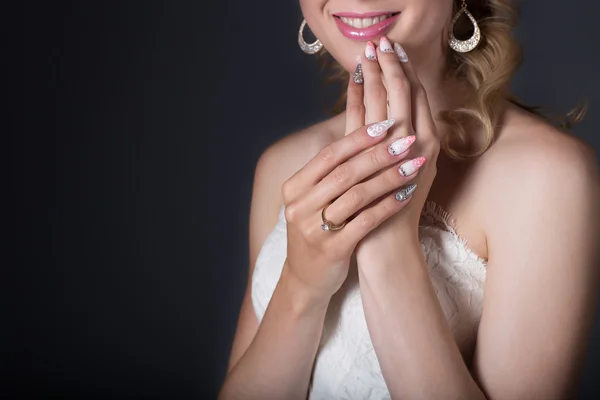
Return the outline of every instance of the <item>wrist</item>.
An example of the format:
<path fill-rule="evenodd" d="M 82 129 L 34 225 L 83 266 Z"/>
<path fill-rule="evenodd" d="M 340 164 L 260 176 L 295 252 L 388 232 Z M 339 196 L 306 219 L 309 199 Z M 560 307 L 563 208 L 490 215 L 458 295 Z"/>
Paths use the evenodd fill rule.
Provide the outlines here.
<path fill-rule="evenodd" d="M 316 312 L 325 312 L 329 304 L 331 297 L 318 292 L 316 289 L 311 287 L 303 281 L 290 270 L 287 263 L 284 263 L 279 283 L 282 292 L 286 299 L 291 312 L 297 315 L 301 315 L 310 314 Z"/>
<path fill-rule="evenodd" d="M 358 244 L 356 251 L 357 261 L 365 260 L 363 261 L 376 260 L 384 262 L 388 261 L 392 262 L 405 257 L 406 253 L 421 252 L 420 240 L 418 233 L 418 229 L 399 228 L 390 232 L 380 233 L 374 232 L 374 234 L 369 235 Z"/>
<path fill-rule="evenodd" d="M 362 275 L 369 276 L 385 276 L 387 270 L 395 270 L 400 269 L 408 273 L 412 270 L 420 270 L 425 263 L 424 255 L 417 235 L 409 235 L 403 236 L 395 235 L 392 237 L 375 241 L 366 244 L 357 251 L 357 266 Z"/>

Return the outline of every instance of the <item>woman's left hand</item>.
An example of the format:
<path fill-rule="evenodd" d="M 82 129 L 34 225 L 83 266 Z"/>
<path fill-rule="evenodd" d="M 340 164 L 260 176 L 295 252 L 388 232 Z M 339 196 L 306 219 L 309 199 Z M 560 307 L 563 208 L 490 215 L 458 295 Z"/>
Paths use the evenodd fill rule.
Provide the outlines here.
<path fill-rule="evenodd" d="M 377 48 L 370 41 L 361 62 L 364 82 L 365 121 L 348 120 L 346 131 L 356 129 L 354 125 L 362 123 L 367 124 L 393 117 L 397 121 L 390 133 L 394 137 L 403 137 L 416 134 L 416 142 L 411 146 L 407 160 L 415 160 L 413 164 L 400 164 L 399 173 L 406 174 L 410 181 L 396 192 L 400 193 L 412 184 L 417 184 L 416 189 L 403 200 L 401 195 L 395 197 L 408 203 L 402 210 L 369 234 L 360 242 L 356 249 L 357 256 L 366 255 L 370 258 L 390 251 L 392 247 L 397 249 L 399 242 L 410 241 L 418 244 L 418 226 L 421 213 L 437 171 L 436 164 L 440 143 L 425 90 L 400 44 L 392 44 L 387 37 L 382 37 Z M 355 95 L 361 91 L 352 91 L 349 96 Z"/>

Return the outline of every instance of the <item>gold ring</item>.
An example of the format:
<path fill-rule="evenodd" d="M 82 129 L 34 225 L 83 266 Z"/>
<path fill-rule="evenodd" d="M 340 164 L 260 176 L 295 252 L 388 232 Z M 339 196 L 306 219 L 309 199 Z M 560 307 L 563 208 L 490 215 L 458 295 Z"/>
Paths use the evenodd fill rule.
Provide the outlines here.
<path fill-rule="evenodd" d="M 347 221 L 345 221 L 341 224 L 340 225 L 336 225 L 330 221 L 325 217 L 325 212 L 328 206 L 327 204 L 322 210 L 322 211 L 321 215 L 323 224 L 321 226 L 322 230 L 327 231 L 336 231 L 341 229 L 345 226 Z"/>

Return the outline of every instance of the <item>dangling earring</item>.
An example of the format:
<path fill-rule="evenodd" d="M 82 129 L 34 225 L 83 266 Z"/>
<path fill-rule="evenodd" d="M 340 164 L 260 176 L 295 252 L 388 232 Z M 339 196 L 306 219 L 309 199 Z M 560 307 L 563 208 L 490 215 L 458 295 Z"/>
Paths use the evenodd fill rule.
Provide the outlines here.
<path fill-rule="evenodd" d="M 306 21 L 307 20 L 303 19 L 298 34 L 298 43 L 302 51 L 308 54 L 314 54 L 318 52 L 322 49 L 323 45 L 318 39 L 314 42 L 309 44 L 304 40 L 303 35 L 303 31 L 306 25 Z"/>
<path fill-rule="evenodd" d="M 478 25 L 475 19 L 472 15 L 467 9 L 466 0 L 462 0 L 461 8 L 454 17 L 451 23 L 450 29 L 450 33 L 449 46 L 454 50 L 458 52 L 463 53 L 469 52 L 476 48 L 480 41 L 481 37 L 481 33 Z M 454 27 L 458 19 L 463 13 L 470 19 L 474 27 L 474 31 L 472 36 L 468 39 L 463 41 L 458 39 L 454 36 Z"/>

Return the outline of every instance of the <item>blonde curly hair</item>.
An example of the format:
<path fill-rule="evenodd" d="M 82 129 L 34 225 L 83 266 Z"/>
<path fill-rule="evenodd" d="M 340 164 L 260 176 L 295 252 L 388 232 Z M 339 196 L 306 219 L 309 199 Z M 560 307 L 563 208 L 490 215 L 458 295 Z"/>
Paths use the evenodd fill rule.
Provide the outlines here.
<path fill-rule="evenodd" d="M 473 88 L 473 96 L 461 106 L 455 109 L 443 111 L 439 116 L 451 126 L 451 133 L 445 137 L 442 147 L 449 156 L 458 160 L 476 157 L 484 153 L 491 145 L 496 137 L 499 121 L 504 112 L 503 104 L 507 100 L 535 114 L 542 115 L 542 108 L 527 106 L 509 93 L 510 82 L 522 60 L 521 46 L 512 35 L 517 22 L 517 8 L 508 0 L 479 0 L 467 2 L 468 10 L 475 17 L 481 31 L 481 41 L 476 49 L 467 53 L 459 53 L 451 50 L 447 43 L 447 34 L 443 36 L 442 45 L 446 55 L 448 76 L 465 81 Z M 467 122 L 476 122 L 483 128 L 485 136 L 484 144 L 477 150 L 467 150 L 468 137 L 464 127 Z M 582 119 L 587 105 L 572 110 L 564 117 L 544 117 L 557 121 L 562 128 L 568 129 Z M 473 24 L 464 16 L 458 19 L 453 31 L 458 38 L 469 37 Z M 341 78 L 347 81 L 349 73 L 330 58 L 323 66 L 332 66 L 336 72 L 331 78 L 335 80 Z M 344 110 L 346 93 L 344 92 L 334 108 L 336 112 Z M 454 2 L 453 16 L 461 8 L 461 0 Z"/>

